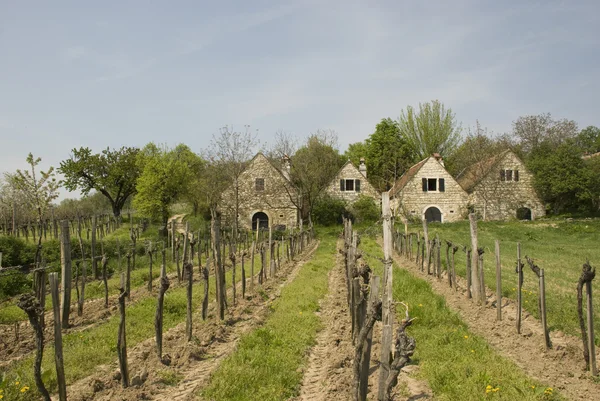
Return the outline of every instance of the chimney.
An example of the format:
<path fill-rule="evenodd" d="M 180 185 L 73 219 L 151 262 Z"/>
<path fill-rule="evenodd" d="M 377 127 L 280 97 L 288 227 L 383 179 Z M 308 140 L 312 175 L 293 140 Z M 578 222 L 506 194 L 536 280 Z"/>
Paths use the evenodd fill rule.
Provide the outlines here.
<path fill-rule="evenodd" d="M 445 165 L 442 156 L 438 153 L 433 153 L 432 156 L 433 157 L 444 167 L 445 167 Z"/>
<path fill-rule="evenodd" d="M 361 172 L 366 179 L 367 175 L 367 170 L 364 157 L 361 157 L 360 162 L 359 168 L 359 172 Z"/>
<path fill-rule="evenodd" d="M 290 180 L 290 176 L 291 164 L 289 156 L 286 153 L 282 158 L 282 173 L 286 179 Z"/>

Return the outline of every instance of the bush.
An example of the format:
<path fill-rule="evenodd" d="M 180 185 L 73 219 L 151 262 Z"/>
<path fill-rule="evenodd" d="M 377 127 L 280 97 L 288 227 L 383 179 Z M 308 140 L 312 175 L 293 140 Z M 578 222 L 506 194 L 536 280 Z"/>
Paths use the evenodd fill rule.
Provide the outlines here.
<path fill-rule="evenodd" d="M 351 214 L 355 217 L 357 223 L 361 223 L 376 222 L 379 218 L 381 213 L 379 207 L 372 198 L 366 196 L 361 194 L 358 200 L 351 205 L 350 210 Z"/>
<path fill-rule="evenodd" d="M 342 200 L 336 199 L 329 196 L 323 196 L 316 201 L 313 207 L 312 215 L 314 223 L 326 226 L 329 226 L 342 223 L 342 216 L 351 217 L 346 208 L 346 203 Z"/>

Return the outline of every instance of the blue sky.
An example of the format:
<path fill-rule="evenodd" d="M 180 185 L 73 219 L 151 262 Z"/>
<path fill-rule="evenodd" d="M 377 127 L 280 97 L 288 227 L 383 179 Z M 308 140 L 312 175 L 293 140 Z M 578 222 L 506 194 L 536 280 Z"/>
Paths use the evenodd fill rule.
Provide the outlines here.
<path fill-rule="evenodd" d="M 241 130 L 248 123 L 264 145 L 269 143 L 277 130 L 285 130 L 302 138 L 320 128 L 337 130 L 342 152 L 351 143 L 365 139 L 382 117 L 396 118 L 407 105 L 438 99 L 453 110 L 464 127 L 473 126 L 476 119 L 494 132 L 509 132 L 513 120 L 522 115 L 550 112 L 554 117 L 574 119 L 582 127 L 599 124 L 600 62 L 600 2 L 596 1 L 325 1 L 101 1 L 0 1 L 0 172 L 23 167 L 28 151 L 43 158 L 43 164 L 57 166 L 74 147 L 88 146 L 97 151 L 105 147 L 141 146 L 150 141 L 174 145 L 182 141 L 198 152 L 207 147 L 212 137 L 225 124 Z"/>

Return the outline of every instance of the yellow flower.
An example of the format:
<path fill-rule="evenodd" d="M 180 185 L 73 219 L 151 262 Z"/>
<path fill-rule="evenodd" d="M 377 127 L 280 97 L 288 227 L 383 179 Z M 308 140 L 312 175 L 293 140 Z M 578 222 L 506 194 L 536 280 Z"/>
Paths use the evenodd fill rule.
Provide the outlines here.
<path fill-rule="evenodd" d="M 467 339 L 469 338 L 468 335 L 465 335 L 464 338 Z"/>
<path fill-rule="evenodd" d="M 15 381 L 15 385 L 19 386 L 18 385 L 21 383 L 19 381 Z"/>
<path fill-rule="evenodd" d="M 487 385 L 486 388 L 487 389 L 492 389 L 492 386 L 491 385 Z"/>
<path fill-rule="evenodd" d="M 299 314 L 302 315 L 302 311 L 300 311 Z"/>
<path fill-rule="evenodd" d="M 474 353 L 476 352 L 472 349 L 471 352 Z"/>
<path fill-rule="evenodd" d="M 27 386 L 25 386 L 21 388 L 20 392 L 23 393 L 29 390 L 29 387 Z"/>
<path fill-rule="evenodd" d="M 420 304 L 417 306 L 422 307 L 422 304 Z"/>
<path fill-rule="evenodd" d="M 531 388 L 534 389 L 535 389 L 535 385 L 532 385 Z"/>
<path fill-rule="evenodd" d="M 3 399 L 3 395 L 1 393 L 0 395 L 0 399 Z"/>

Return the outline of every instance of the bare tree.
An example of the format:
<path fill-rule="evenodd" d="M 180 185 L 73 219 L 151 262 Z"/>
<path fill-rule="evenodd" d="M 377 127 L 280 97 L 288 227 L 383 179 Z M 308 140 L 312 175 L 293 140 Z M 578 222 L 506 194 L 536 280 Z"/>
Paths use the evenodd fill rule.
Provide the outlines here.
<path fill-rule="evenodd" d="M 527 153 L 534 149 L 543 141 L 548 141 L 554 145 L 558 146 L 567 139 L 576 137 L 578 133 L 578 127 L 575 121 L 566 119 L 558 120 L 554 120 L 549 112 L 544 114 L 524 116 L 518 118 L 513 124 L 513 135 L 520 143 L 524 151 Z"/>
<path fill-rule="evenodd" d="M 240 204 L 239 191 L 239 178 L 246 167 L 247 162 L 251 158 L 258 143 L 256 135 L 251 132 L 249 125 L 246 125 L 244 132 L 235 131 L 232 127 L 225 126 L 220 131 L 219 135 L 213 137 L 208 153 L 213 164 L 217 164 L 223 175 L 222 176 L 233 188 L 234 197 L 233 202 L 233 217 L 232 221 L 233 225 L 234 237 L 237 237 L 239 222 L 239 208 Z"/>

